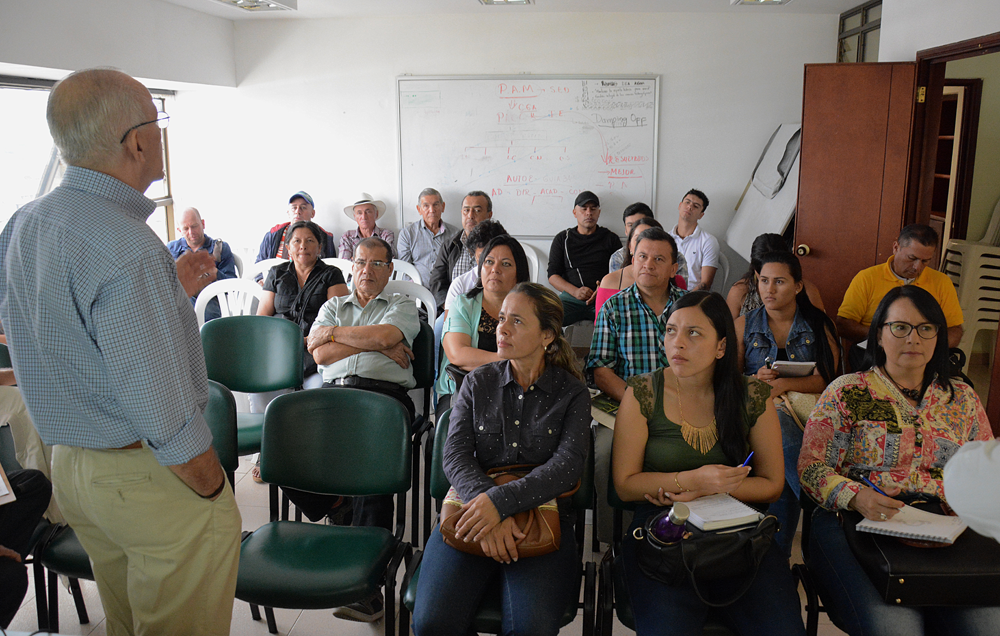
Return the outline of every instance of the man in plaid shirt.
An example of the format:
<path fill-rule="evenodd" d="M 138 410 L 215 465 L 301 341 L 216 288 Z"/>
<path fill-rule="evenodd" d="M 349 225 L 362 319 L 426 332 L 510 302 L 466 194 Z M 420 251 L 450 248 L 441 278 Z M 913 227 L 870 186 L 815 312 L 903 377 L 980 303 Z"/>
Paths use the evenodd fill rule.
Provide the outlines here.
<path fill-rule="evenodd" d="M 671 235 L 660 228 L 649 228 L 639 235 L 632 263 L 635 283 L 606 301 L 598 314 L 587 365 L 593 372 L 595 384 L 605 393 L 620 402 L 626 389 L 625 381 L 631 376 L 650 372 L 669 365 L 663 347 L 667 314 L 673 303 L 685 293 L 672 283 L 678 268 L 676 261 L 677 247 Z M 612 429 L 597 425 L 595 432 L 595 485 L 598 491 L 598 502 L 606 502 L 607 477 L 610 467 Z M 612 533 L 610 511 L 598 514 L 598 539 L 609 543 Z"/>

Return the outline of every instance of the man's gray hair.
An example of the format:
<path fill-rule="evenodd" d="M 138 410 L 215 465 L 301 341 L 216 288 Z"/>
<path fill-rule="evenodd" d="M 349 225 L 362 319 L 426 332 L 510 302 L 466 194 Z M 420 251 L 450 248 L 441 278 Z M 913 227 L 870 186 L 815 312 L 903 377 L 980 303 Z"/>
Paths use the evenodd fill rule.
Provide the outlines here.
<path fill-rule="evenodd" d="M 429 187 L 424 189 L 419 193 L 418 198 L 418 205 L 422 198 L 426 196 L 436 196 L 443 201 L 443 198 L 439 191 L 433 188 Z"/>
<path fill-rule="evenodd" d="M 362 247 L 369 248 L 380 246 L 384 249 L 387 256 L 386 262 L 391 263 L 393 259 L 393 250 L 391 245 L 386 241 L 380 237 L 376 236 L 371 236 L 360 241 L 355 251 L 356 254 L 358 248 Z"/>
<path fill-rule="evenodd" d="M 121 136 L 128 127 L 143 122 L 143 102 L 149 98 L 148 94 L 143 94 L 127 75 L 117 70 L 103 68 L 77 71 L 55 84 L 48 99 L 46 116 L 50 132 L 64 162 L 69 165 L 87 167 L 104 166 L 121 152 Z"/>

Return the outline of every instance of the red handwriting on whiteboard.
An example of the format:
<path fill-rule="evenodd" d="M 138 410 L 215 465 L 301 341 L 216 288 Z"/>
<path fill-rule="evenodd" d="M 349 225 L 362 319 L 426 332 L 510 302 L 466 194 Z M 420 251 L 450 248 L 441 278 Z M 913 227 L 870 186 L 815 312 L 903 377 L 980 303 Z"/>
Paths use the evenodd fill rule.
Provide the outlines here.
<path fill-rule="evenodd" d="M 530 84 L 515 84 L 501 83 L 497 85 L 497 93 L 499 97 L 506 98 L 532 98 L 537 96 L 534 87 Z"/>

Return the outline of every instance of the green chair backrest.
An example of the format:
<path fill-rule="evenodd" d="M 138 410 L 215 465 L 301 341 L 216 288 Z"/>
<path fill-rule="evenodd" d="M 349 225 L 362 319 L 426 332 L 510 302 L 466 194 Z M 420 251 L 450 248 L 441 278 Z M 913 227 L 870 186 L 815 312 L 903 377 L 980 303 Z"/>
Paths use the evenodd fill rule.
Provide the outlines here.
<path fill-rule="evenodd" d="M 304 342 L 300 327 L 295 323 L 279 317 L 251 316 L 232 316 L 209 321 L 202 327 L 201 334 L 206 363 L 208 378 L 222 384 L 232 391 L 255 393 L 301 387 L 303 380 L 303 368 Z"/>
<path fill-rule="evenodd" d="M 421 389 L 433 386 L 435 379 L 434 352 L 434 337 L 433 328 L 421 319 L 420 324 L 420 331 L 413 343 L 412 350 L 414 354 L 413 371 L 416 382 L 416 387 Z"/>
<path fill-rule="evenodd" d="M 447 439 L 450 420 L 451 409 L 447 409 L 439 418 L 435 432 L 430 471 L 430 493 L 434 499 L 443 500 L 447 494 L 450 484 L 443 471 L 443 459 L 444 447 Z M 574 508 L 581 509 L 588 509 L 593 507 L 593 497 L 594 465 L 592 444 L 588 444 L 588 452 L 581 478 L 581 487 L 573 496 L 572 500 Z"/>
<path fill-rule="evenodd" d="M 217 453 L 224 471 L 228 473 L 235 472 L 239 463 L 237 437 L 237 413 L 235 399 L 231 391 L 223 385 L 209 379 L 209 399 L 204 416 L 213 436 L 213 446 Z"/>
<path fill-rule="evenodd" d="M 9 350 L 6 344 L 0 342 L 0 368 L 12 368 L 12 363 L 10 355 Z"/>
<path fill-rule="evenodd" d="M 354 496 L 401 493 L 409 490 L 411 475 L 411 450 L 409 415 L 401 403 L 392 397 L 364 390 L 344 388 L 303 390 L 280 396 L 269 404 L 265 414 L 261 447 L 261 476 L 266 482 L 315 493 Z"/>

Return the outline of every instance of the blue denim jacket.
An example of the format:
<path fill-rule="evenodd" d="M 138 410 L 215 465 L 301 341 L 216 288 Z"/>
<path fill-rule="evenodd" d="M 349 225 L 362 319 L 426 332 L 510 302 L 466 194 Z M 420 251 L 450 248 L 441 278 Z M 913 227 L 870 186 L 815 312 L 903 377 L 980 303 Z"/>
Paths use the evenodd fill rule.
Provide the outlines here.
<path fill-rule="evenodd" d="M 766 308 L 762 306 L 745 314 L 746 320 L 744 335 L 745 358 L 744 372 L 749 375 L 755 374 L 764 364 L 767 356 L 776 361 L 778 348 L 767 320 Z M 815 335 L 797 308 L 786 342 L 785 348 L 789 361 L 816 361 Z"/>

